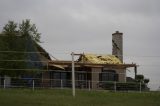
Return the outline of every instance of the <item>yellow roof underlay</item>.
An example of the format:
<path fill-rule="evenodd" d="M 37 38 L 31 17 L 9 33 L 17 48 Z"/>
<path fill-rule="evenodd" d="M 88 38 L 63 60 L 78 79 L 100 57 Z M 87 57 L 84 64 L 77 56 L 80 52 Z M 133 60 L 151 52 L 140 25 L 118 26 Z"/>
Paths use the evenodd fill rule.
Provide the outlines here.
<path fill-rule="evenodd" d="M 90 63 L 97 64 L 122 64 L 122 63 L 116 56 L 112 55 L 103 55 L 89 54 L 83 54 L 79 59 L 80 62 Z"/>

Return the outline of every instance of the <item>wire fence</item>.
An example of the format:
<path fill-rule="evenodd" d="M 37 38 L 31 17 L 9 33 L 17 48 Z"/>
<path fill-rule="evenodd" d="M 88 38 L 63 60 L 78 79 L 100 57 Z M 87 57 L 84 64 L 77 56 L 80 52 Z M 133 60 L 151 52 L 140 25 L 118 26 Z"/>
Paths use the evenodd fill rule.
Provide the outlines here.
<path fill-rule="evenodd" d="M 110 72 L 94 72 L 88 71 L 88 72 L 81 70 L 79 71 L 75 71 L 75 73 L 82 74 L 97 74 L 98 77 L 100 74 L 104 74 L 104 77 L 112 77 L 112 79 L 111 81 L 106 78 L 106 79 L 102 81 L 103 80 L 98 79 L 96 80 L 89 78 L 91 79 L 86 78 L 82 78 L 82 80 L 80 80 L 81 78 L 77 80 L 75 80 L 75 84 L 77 89 L 82 89 L 93 90 L 91 89 L 102 90 L 121 91 L 145 91 L 149 90 L 149 89 L 146 84 L 138 82 L 130 81 L 132 82 L 126 82 L 126 73 L 116 71 L 116 73 Z M 71 76 L 70 77 L 70 78 L 63 79 L 57 78 L 56 79 L 52 78 L 50 76 L 47 78 L 18 78 L 8 77 L 8 79 L 4 77 L 1 77 L 0 80 L 0 87 L 3 88 L 30 88 L 34 89 L 39 88 L 58 88 L 62 89 L 66 88 L 70 88 L 72 87 Z M 23 71 L 30 72 L 32 70 L 37 71 L 40 73 L 42 73 L 46 71 L 50 71 L 49 66 L 49 61 L 44 60 L 44 61 L 35 58 L 32 60 L 23 60 L 23 58 L 21 59 L 10 58 L 11 56 L 21 54 L 29 54 L 44 53 L 45 55 L 45 52 L 31 52 L 11 51 L 0 51 L 0 54 L 13 54 L 9 57 L 0 59 L 0 63 L 2 64 L 0 68 L 0 71 L 7 72 L 16 71 L 20 72 Z M 56 73 L 56 71 L 62 73 L 69 73 L 71 74 L 71 71 L 61 70 L 54 70 Z M 22 66 L 25 64 L 31 65 L 31 68 L 26 68 L 20 67 L 19 63 Z M 148 57 L 158 57 L 159 59 L 159 56 L 145 56 Z M 124 81 L 119 81 L 120 78 L 124 79 L 122 80 Z M 146 65 L 150 67 L 152 65 Z M 4 64 L 9 63 L 6 65 Z M 22 64 L 20 63 L 25 63 Z M 6 67 L 9 66 L 11 67 Z M 1 76 L 1 72 L 0 74 Z"/>
<path fill-rule="evenodd" d="M 57 89 L 62 89 L 71 88 L 72 86 L 72 82 L 71 80 L 61 79 L 52 79 L 28 78 L 23 78 L 5 77 L 0 77 L 0 88 L 6 89 L 9 88 L 28 88 L 33 90 L 40 89 L 48 88 Z M 96 90 L 107 90 L 116 92 L 119 91 L 129 92 L 133 91 L 140 92 L 145 91 L 149 91 L 149 88 L 144 83 L 138 82 L 132 82 L 124 83 L 126 82 L 109 81 L 101 81 L 83 80 L 75 80 L 75 83 L 76 89 L 89 90 L 87 91 Z"/>

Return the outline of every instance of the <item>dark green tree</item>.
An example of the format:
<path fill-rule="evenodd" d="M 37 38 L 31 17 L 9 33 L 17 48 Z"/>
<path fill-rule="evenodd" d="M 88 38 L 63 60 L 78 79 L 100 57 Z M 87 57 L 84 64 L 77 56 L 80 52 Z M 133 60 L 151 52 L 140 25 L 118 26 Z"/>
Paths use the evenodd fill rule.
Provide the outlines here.
<path fill-rule="evenodd" d="M 147 84 L 148 84 L 150 80 L 148 79 L 144 79 L 144 83 Z"/>
<path fill-rule="evenodd" d="M 136 75 L 136 81 L 139 82 L 143 82 L 144 80 L 144 75 Z"/>
<path fill-rule="evenodd" d="M 31 37 L 32 39 L 33 40 L 37 42 L 40 42 L 40 33 L 38 33 L 38 28 L 37 30 L 36 25 L 31 23 L 29 19 L 25 19 L 27 20 L 23 20 L 21 24 L 19 24 L 19 32 L 21 36 L 26 37 Z"/>
<path fill-rule="evenodd" d="M 136 75 L 136 80 L 135 78 L 136 82 L 143 84 L 141 85 L 142 87 L 142 89 L 146 90 L 150 90 L 149 89 L 147 86 L 149 82 L 149 79 L 145 79 L 144 76 L 145 75 Z"/>
<path fill-rule="evenodd" d="M 15 36 L 0 36 L 0 69 L 1 67 L 0 71 L 0 75 L 3 75 L 16 76 L 20 75 L 25 72 L 22 70 L 16 70 L 19 69 L 25 69 L 25 62 L 21 61 L 15 61 L 18 60 L 24 60 L 26 56 L 24 55 L 26 54 L 14 52 L 11 51 L 18 51 L 23 52 L 25 47 L 25 42 L 24 38 Z M 10 39 L 11 38 L 13 39 Z M 14 70 L 11 70 L 12 69 Z"/>
<path fill-rule="evenodd" d="M 23 20 L 21 24 L 17 27 L 17 23 L 16 23 L 13 21 L 8 21 L 8 22 L 3 28 L 2 33 L 0 36 L 0 71 L 0 75 L 18 76 L 21 75 L 30 73 L 34 73 L 31 71 L 31 72 L 23 70 L 23 69 L 27 69 L 29 67 L 30 69 L 30 67 L 26 61 L 16 61 L 19 60 L 28 60 L 29 57 L 34 57 L 33 55 L 25 53 L 26 52 L 30 51 L 35 50 L 34 44 L 35 44 L 38 42 L 40 42 L 40 33 L 38 33 L 38 31 L 35 25 L 36 24 L 31 24 L 30 20 L 26 19 L 27 20 Z M 11 52 L 13 51 L 19 51 L 17 52 Z M 31 43 L 32 41 L 32 45 Z M 21 68 L 22 70 L 20 70 Z M 8 60 L 10 61 L 7 61 Z M 11 69 L 13 70 L 10 70 Z"/>
<path fill-rule="evenodd" d="M 14 36 L 18 33 L 17 28 L 17 23 L 16 23 L 13 21 L 8 21 L 8 22 L 3 28 L 2 33 L 9 36 Z"/>

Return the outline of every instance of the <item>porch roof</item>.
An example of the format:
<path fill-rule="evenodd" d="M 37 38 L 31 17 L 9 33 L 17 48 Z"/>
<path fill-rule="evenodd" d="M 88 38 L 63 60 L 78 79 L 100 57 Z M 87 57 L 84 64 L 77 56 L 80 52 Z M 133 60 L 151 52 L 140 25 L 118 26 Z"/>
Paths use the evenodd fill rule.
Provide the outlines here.
<path fill-rule="evenodd" d="M 137 65 L 133 63 L 131 64 L 103 64 L 91 63 L 87 63 L 76 61 L 74 61 L 75 65 L 75 67 L 100 67 L 104 68 L 102 67 L 116 68 L 123 68 L 136 67 Z M 72 63 L 72 61 L 65 61 L 61 60 L 63 61 L 57 60 L 53 61 L 48 62 L 51 64 L 60 65 L 63 67 L 71 67 Z"/>

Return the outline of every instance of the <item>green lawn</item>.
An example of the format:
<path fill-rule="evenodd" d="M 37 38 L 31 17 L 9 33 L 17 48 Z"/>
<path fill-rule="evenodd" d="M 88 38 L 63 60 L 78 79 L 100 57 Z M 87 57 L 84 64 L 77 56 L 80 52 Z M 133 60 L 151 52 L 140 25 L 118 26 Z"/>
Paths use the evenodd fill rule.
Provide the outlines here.
<path fill-rule="evenodd" d="M 76 92 L 76 96 L 74 99 L 71 94 L 71 90 L 59 90 L 51 89 L 45 90 L 47 89 L 37 90 L 33 91 L 29 89 L 0 89 L 0 106 L 160 106 L 160 93 L 158 92 L 138 93 L 118 93 L 103 91 L 87 91 L 77 90 Z"/>

